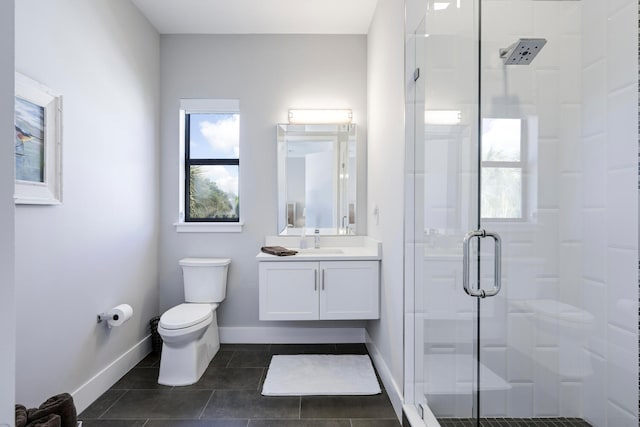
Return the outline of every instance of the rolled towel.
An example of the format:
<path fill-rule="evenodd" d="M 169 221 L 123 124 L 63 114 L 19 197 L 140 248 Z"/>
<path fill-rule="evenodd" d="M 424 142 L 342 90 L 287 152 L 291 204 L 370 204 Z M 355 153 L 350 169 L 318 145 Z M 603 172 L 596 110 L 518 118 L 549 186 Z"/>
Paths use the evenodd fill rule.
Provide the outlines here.
<path fill-rule="evenodd" d="M 50 414 L 55 414 L 60 416 L 61 427 L 77 427 L 77 412 L 71 395 L 67 393 L 62 393 L 48 399 L 36 409 L 28 409 L 27 414 L 29 423 L 44 417 Z"/>
<path fill-rule="evenodd" d="M 18 427 L 25 427 L 27 424 L 28 417 L 27 416 L 27 410 L 25 406 L 19 404 L 15 404 L 15 426 Z"/>
<path fill-rule="evenodd" d="M 281 256 L 289 256 L 297 254 L 298 252 L 294 250 L 291 250 L 281 246 L 262 246 L 261 251 L 272 255 Z"/>
<path fill-rule="evenodd" d="M 61 416 L 52 413 L 45 416 L 32 421 L 25 427 L 61 427 Z"/>

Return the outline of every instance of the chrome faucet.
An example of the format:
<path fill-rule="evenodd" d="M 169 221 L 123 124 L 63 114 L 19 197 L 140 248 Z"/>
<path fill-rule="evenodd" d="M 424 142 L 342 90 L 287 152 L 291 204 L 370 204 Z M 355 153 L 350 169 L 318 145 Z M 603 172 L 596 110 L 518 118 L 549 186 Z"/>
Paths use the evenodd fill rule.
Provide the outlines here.
<path fill-rule="evenodd" d="M 314 248 L 316 249 L 320 248 L 320 240 L 319 229 L 316 228 L 314 232 Z"/>

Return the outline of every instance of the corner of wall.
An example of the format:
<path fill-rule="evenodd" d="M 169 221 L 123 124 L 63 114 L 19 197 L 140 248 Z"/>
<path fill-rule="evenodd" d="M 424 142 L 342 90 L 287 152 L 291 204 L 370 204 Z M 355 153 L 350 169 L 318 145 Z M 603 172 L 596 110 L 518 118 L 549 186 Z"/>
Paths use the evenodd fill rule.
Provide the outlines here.
<path fill-rule="evenodd" d="M 0 145 L 0 237 L 0 286 L 0 340 L 3 349 L 0 353 L 0 420 L 0 426 L 12 427 L 14 423 L 15 381 L 15 314 L 14 244 L 15 210 L 13 197 L 14 189 L 14 160 L 13 145 L 4 143 Z M 0 130 L 1 140 L 8 141 L 14 138 L 14 48 L 14 0 L 0 1 L 0 55 L 3 59 L 0 63 Z"/>

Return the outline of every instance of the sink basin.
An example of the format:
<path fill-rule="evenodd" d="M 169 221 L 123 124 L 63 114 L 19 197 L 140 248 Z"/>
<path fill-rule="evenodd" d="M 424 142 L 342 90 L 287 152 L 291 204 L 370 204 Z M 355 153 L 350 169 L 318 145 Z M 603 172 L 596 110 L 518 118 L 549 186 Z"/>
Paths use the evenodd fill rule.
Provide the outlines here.
<path fill-rule="evenodd" d="M 293 249 L 299 252 L 301 254 L 342 254 L 344 253 L 342 249 L 332 248 L 307 248 L 303 249 Z"/>

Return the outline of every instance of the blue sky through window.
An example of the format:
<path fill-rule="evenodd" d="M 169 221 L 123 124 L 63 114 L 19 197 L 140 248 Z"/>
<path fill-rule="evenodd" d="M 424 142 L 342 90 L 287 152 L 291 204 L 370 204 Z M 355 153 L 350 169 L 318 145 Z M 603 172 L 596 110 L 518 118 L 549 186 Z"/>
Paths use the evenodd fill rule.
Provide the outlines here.
<path fill-rule="evenodd" d="M 215 158 L 220 159 L 239 158 L 239 114 L 235 113 L 219 113 L 197 114 L 190 114 L 190 156 L 192 159 Z"/>
<path fill-rule="evenodd" d="M 239 158 L 239 113 L 190 113 L 190 159 L 222 159 Z M 232 199 L 238 194 L 238 165 L 225 166 L 220 165 L 218 166 L 201 166 L 201 174 L 211 181 L 216 183 L 219 188 L 229 194 Z"/>

